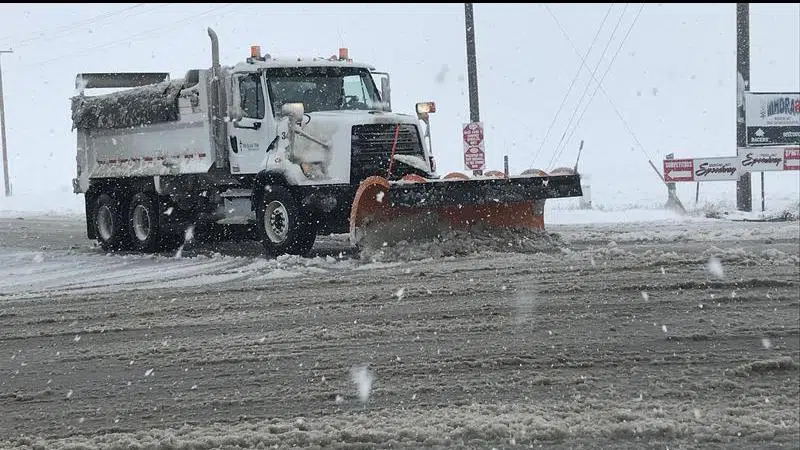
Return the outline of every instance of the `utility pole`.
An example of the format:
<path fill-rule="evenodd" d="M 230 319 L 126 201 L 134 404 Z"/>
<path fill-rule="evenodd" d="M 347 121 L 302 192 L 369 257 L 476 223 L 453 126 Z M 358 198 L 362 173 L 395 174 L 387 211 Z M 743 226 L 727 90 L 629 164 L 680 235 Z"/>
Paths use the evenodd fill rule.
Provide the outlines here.
<path fill-rule="evenodd" d="M 11 197 L 11 189 L 9 177 L 7 147 L 7 143 L 5 121 L 2 78 L 2 66 L 0 63 L 0 133 L 2 133 L 2 155 L 5 190 L 5 197 Z M 0 56 L 1 58 L 3 53 L 13 53 L 13 50 L 0 50 Z"/>
<path fill-rule="evenodd" d="M 465 3 L 465 14 L 466 44 L 469 92 L 470 114 L 471 123 L 480 122 L 477 77 L 477 68 L 475 42 L 474 26 L 473 3 Z M 482 175 L 482 170 L 473 170 L 474 175 Z"/>
<path fill-rule="evenodd" d="M 741 100 L 741 106 L 737 107 L 737 120 L 736 127 L 737 145 L 736 149 L 747 147 L 746 137 L 745 108 L 743 99 L 744 93 L 750 90 L 749 82 L 750 76 L 750 56 L 749 25 L 749 3 L 736 3 L 737 69 L 737 102 Z M 751 172 L 744 172 L 737 181 L 737 209 L 741 211 L 750 212 L 752 208 Z"/>

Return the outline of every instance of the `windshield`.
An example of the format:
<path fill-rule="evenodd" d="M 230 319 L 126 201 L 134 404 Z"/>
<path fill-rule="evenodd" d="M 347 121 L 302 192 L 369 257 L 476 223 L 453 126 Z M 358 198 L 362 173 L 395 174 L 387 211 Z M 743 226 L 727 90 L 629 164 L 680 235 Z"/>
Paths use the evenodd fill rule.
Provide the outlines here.
<path fill-rule="evenodd" d="M 279 113 L 284 103 L 303 102 L 305 112 L 348 110 L 373 110 L 379 108 L 380 97 L 369 72 L 365 69 L 352 67 L 305 67 L 301 68 L 282 68 L 266 70 L 267 83 L 274 113 Z"/>

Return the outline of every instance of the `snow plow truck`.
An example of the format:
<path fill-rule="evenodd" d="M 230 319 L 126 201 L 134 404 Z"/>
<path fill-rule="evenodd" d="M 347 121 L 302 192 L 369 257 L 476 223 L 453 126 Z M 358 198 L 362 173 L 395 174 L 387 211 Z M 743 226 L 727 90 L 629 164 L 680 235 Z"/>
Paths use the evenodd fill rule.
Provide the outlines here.
<path fill-rule="evenodd" d="M 284 254 L 307 255 L 319 234 L 347 234 L 356 247 L 372 236 L 401 228 L 414 236 L 438 227 L 469 229 L 473 226 L 543 228 L 544 199 L 582 196 L 578 173 L 548 174 L 540 170 L 528 170 L 519 175 L 468 176 L 459 172 L 438 176 L 430 146 L 428 115 L 436 109 L 433 103 L 418 103 L 416 116 L 391 111 L 389 74 L 349 59 L 346 48 L 330 58 L 271 58 L 254 45 L 248 58 L 232 66 L 221 66 L 217 34 L 208 28 L 211 45 L 211 68 L 188 70 L 182 79 L 170 79 L 169 73 L 84 73 L 76 75 L 76 93 L 71 100 L 73 127 L 77 135 L 77 177 L 73 179 L 73 192 L 84 195 L 88 239 L 96 239 L 103 249 L 154 252 L 179 248 L 189 227 L 223 230 L 228 237 L 251 230 L 250 238 L 260 240 L 268 258 Z M 105 88 L 115 91 L 87 96 L 87 90 Z"/>

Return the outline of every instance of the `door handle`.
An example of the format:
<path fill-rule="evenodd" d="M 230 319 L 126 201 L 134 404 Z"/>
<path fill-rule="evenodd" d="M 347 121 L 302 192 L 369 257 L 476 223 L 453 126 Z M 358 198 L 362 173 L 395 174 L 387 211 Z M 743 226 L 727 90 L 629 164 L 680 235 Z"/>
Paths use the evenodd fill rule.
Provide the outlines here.
<path fill-rule="evenodd" d="M 238 123 L 240 122 L 234 122 L 234 126 L 235 128 L 246 129 L 259 130 L 261 127 L 262 123 L 260 122 L 253 122 L 251 126 L 243 126 Z"/>
<path fill-rule="evenodd" d="M 233 153 L 238 153 L 238 141 L 236 137 L 235 136 L 231 136 L 230 139 L 231 149 Z"/>

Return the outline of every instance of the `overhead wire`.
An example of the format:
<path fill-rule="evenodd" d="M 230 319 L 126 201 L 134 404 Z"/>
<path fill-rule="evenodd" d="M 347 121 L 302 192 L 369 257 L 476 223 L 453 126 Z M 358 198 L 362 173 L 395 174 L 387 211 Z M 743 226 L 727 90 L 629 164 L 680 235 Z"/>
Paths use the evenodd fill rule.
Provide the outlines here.
<path fill-rule="evenodd" d="M 166 33 L 174 31 L 179 25 L 201 17 L 233 7 L 239 7 L 243 5 L 229 4 L 225 4 L 200 13 L 189 16 L 179 20 L 150 29 L 138 32 L 125 38 L 103 44 L 76 52 L 60 55 L 47 61 L 50 62 L 83 56 L 90 54 L 99 50 L 104 50 L 122 44 L 129 44 L 138 40 L 147 39 Z M 21 68 L 26 68 L 40 65 L 42 63 L 37 61 L 36 63 L 22 66 Z"/>
<path fill-rule="evenodd" d="M 592 79 L 602 63 L 608 49 L 613 41 L 616 34 L 624 18 L 628 6 L 626 3 L 611 33 L 595 66 L 590 72 L 590 78 L 587 82 L 583 91 L 571 114 L 562 134 L 552 154 L 547 167 L 551 167 L 555 158 L 554 156 L 558 153 L 561 146 L 579 110 L 592 84 Z M 545 5 L 551 16 L 556 17 L 549 6 Z"/>
<path fill-rule="evenodd" d="M 535 162 L 543 147 L 560 113 L 565 105 L 571 91 L 582 70 L 582 66 L 595 44 L 606 21 L 609 16 L 614 5 L 614 3 L 612 3 L 603 18 L 593 39 L 581 61 L 581 63 L 578 68 L 558 109 L 546 131 L 545 135 L 541 142 L 539 147 L 533 156 L 531 167 L 534 167 Z"/>
<path fill-rule="evenodd" d="M 609 72 L 621 50 L 626 40 L 637 20 L 645 4 L 643 4 L 629 27 L 625 36 L 624 36 L 610 62 L 597 84 L 591 96 L 585 105 L 574 127 L 571 131 L 561 151 L 563 152 L 564 148 L 566 148 L 566 144 L 571 139 L 578 127 L 583 116 L 586 112 L 591 104 L 597 93 L 602 88 L 602 83 Z M 617 110 L 617 112 L 626 127 L 630 128 L 626 121 L 622 117 Z M 632 135 L 637 142 L 639 141 L 631 131 Z M 617 108 L 612 103 L 612 107 Z"/>
<path fill-rule="evenodd" d="M 43 40 L 48 40 L 66 35 L 75 30 L 94 23 L 100 23 L 125 13 L 143 7 L 146 3 L 139 3 L 128 7 L 94 16 L 62 26 L 47 30 L 42 30 L 29 34 L 22 38 L 18 38 L 14 35 L 10 35 L 0 38 L 0 41 L 9 41 L 13 43 L 12 47 L 16 49 L 29 45 L 31 43 Z"/>
<path fill-rule="evenodd" d="M 627 132 L 629 133 L 638 147 L 647 158 L 651 165 L 663 182 L 663 178 L 661 175 L 655 168 L 652 162 L 649 154 L 628 123 L 624 118 L 619 110 L 605 89 L 600 81 L 595 78 L 597 82 L 597 90 L 603 93 L 607 100 L 618 117 L 625 127 Z M 645 5 L 643 3 L 628 29 L 616 53 L 614 58 L 612 58 L 612 63 L 633 28 Z M 554 18 L 562 33 L 570 44 L 574 52 L 578 55 L 580 54 L 568 34 L 554 16 Z M 608 67 L 605 73 L 608 73 L 610 66 Z"/>

